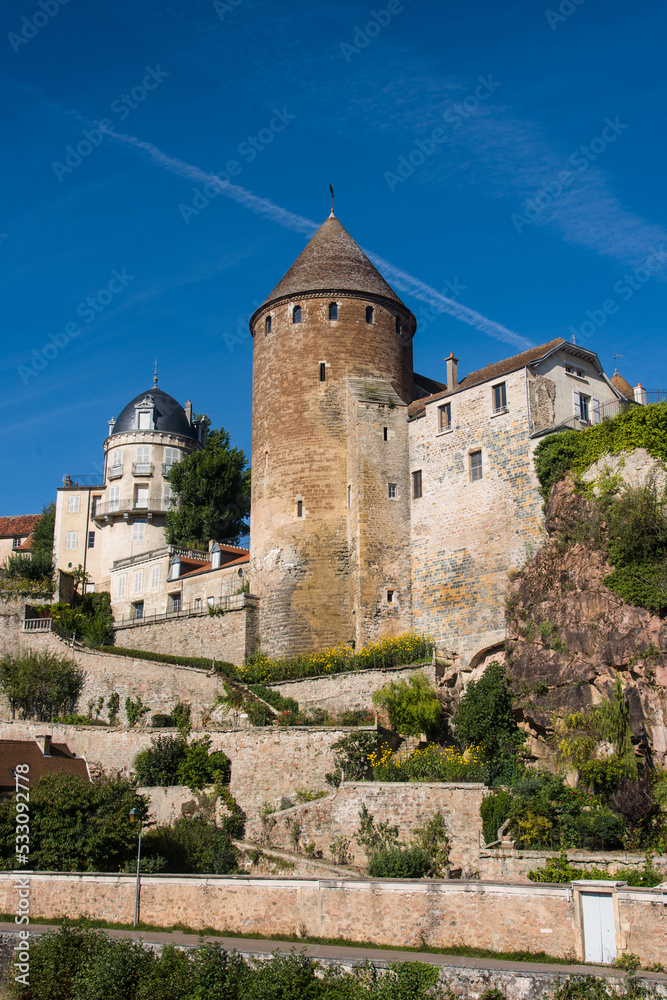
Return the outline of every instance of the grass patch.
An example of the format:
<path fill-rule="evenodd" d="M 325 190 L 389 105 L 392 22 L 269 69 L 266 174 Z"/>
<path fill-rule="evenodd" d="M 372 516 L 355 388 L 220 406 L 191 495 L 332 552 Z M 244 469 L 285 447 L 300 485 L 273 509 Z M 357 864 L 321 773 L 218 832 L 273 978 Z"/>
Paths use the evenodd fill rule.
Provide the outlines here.
<path fill-rule="evenodd" d="M 350 947 L 380 951 L 399 951 L 409 953 L 420 953 L 449 955 L 461 957 L 482 958 L 503 961 L 566 965 L 576 963 L 573 959 L 553 956 L 543 952 L 513 951 L 507 952 L 464 946 L 441 948 L 426 946 L 414 947 L 358 941 L 341 937 L 335 938 L 316 937 L 278 934 L 264 935 L 257 933 L 244 933 L 207 927 L 194 929 L 183 924 L 157 925 L 139 921 L 135 928 L 132 923 L 112 922 L 85 917 L 69 921 L 74 926 L 82 925 L 95 929 L 132 930 L 160 933 L 176 932 L 199 937 L 223 937 L 241 940 L 275 941 L 303 945 L 311 944 L 338 947 Z M 34 925 L 60 926 L 64 918 L 53 918 L 39 918 L 30 922 Z M 15 914 L 0 913 L 0 922 L 14 923 Z"/>

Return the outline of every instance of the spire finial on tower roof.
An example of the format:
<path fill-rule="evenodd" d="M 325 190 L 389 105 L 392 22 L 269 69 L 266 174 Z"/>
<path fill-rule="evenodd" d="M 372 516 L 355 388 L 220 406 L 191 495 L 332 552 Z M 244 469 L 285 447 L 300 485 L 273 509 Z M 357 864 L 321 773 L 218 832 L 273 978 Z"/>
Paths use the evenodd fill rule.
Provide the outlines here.
<path fill-rule="evenodd" d="M 334 207 L 334 190 L 332 185 L 330 184 L 329 186 L 331 194 L 331 208 L 330 217 L 334 217 L 335 216 Z"/>
<path fill-rule="evenodd" d="M 158 372 L 157 359 L 156 357 L 154 365 L 154 369 L 153 382 L 154 386 L 157 386 L 158 382 Z"/>

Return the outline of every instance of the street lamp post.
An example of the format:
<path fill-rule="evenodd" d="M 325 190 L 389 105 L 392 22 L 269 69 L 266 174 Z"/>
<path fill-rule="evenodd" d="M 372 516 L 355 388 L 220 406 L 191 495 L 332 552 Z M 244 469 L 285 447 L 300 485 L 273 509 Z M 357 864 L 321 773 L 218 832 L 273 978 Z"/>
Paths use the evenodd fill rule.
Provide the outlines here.
<path fill-rule="evenodd" d="M 131 809 L 129 814 L 131 823 L 135 825 L 138 821 L 139 827 L 139 832 L 136 877 L 135 903 L 134 914 L 134 926 L 136 927 L 138 919 L 139 911 L 140 877 L 141 837 L 142 839 L 142 817 L 141 810 L 135 806 Z"/>

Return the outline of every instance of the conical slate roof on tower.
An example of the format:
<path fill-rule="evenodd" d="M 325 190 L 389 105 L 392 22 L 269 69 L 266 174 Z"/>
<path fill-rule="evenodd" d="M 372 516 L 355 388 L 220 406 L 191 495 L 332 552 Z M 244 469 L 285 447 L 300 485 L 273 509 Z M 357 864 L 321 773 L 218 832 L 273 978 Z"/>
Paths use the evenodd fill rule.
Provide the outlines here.
<path fill-rule="evenodd" d="M 302 252 L 264 302 L 260 308 L 279 299 L 289 298 L 310 292 L 348 291 L 364 293 L 382 297 L 403 305 L 400 299 L 335 216 L 332 214 L 320 227 Z"/>

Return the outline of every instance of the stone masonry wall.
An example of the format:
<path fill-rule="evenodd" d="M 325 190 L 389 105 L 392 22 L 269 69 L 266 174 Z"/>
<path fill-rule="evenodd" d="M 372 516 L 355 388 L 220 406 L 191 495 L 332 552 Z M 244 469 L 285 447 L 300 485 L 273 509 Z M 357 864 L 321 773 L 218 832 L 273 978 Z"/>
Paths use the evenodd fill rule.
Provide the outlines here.
<path fill-rule="evenodd" d="M 481 650 L 505 641 L 504 601 L 509 571 L 522 565 L 532 547 L 537 547 L 543 539 L 542 501 L 533 470 L 524 371 L 519 371 L 498 380 L 506 382 L 507 412 L 492 414 L 492 382 L 476 386 L 447 398 L 451 405 L 451 431 L 438 432 L 438 402 L 426 406 L 426 415 L 410 422 L 411 470 L 423 470 L 423 497 L 412 501 L 413 612 L 415 628 L 433 635 L 440 645 L 458 652 L 463 667 Z M 483 478 L 473 483 L 470 472 L 470 453 L 482 451 Z"/>
<path fill-rule="evenodd" d="M 435 668 L 429 664 L 419 667 L 401 667 L 373 670 L 357 671 L 334 675 L 275 683 L 269 685 L 283 696 L 295 698 L 301 709 L 321 708 L 333 714 L 338 714 L 348 709 L 361 708 L 373 710 L 372 693 L 392 681 L 406 680 L 417 671 L 423 672 L 432 686 L 436 687 Z"/>
<path fill-rule="evenodd" d="M 230 790 L 250 819 L 257 815 L 264 801 L 278 806 L 282 797 L 293 794 L 296 789 L 320 790 L 326 788 L 325 773 L 335 768 L 331 745 L 352 730 L 348 729 L 290 727 L 286 729 L 267 727 L 221 731 L 208 729 L 192 732 L 192 739 L 210 735 L 212 750 L 222 749 L 231 760 Z M 135 755 L 150 744 L 157 731 L 148 729 L 117 729 L 54 724 L 51 728 L 54 742 L 65 742 L 74 753 L 85 758 L 94 772 L 130 774 Z M 33 739 L 45 730 L 44 724 L 24 722 L 0 722 L 0 739 Z"/>
<path fill-rule="evenodd" d="M 527 880 L 528 871 L 543 868 L 547 861 L 559 858 L 559 852 L 541 851 L 528 851 L 505 848 L 490 848 L 481 847 L 479 854 L 479 869 L 483 878 L 506 880 Z M 612 874 L 618 873 L 618 878 L 622 880 L 625 872 L 642 870 L 646 862 L 645 854 L 622 851 L 618 852 L 597 852 L 581 850 L 567 850 L 568 863 L 584 867 L 595 867 L 605 869 Z M 659 870 L 664 872 L 667 880 L 667 855 L 653 856 L 653 865 Z"/>
<path fill-rule="evenodd" d="M 583 958 L 580 910 L 571 887 L 542 885 L 521 886 L 489 882 L 474 882 L 252 878 L 241 876 L 144 876 L 141 881 L 140 919 L 159 926 L 180 922 L 194 929 L 208 927 L 237 934 L 292 935 L 349 939 L 384 945 L 447 947 L 464 945 L 500 951 L 544 950 L 555 956 Z M 28 874 L 31 919 L 86 915 L 111 922 L 131 922 L 134 908 L 135 879 L 128 875 Z M 663 894 L 660 890 L 622 888 L 613 893 L 618 914 L 617 947 L 638 955 L 643 965 L 664 961 L 667 945 Z M 0 906 L 5 913 L 17 912 L 18 892 L 15 875 L 0 873 Z"/>
<path fill-rule="evenodd" d="M 117 645 L 133 649 L 140 649 L 177 655 L 208 657 L 226 661 L 239 665 L 255 650 L 258 638 L 258 600 L 250 595 L 240 595 L 231 599 L 240 605 L 220 615 L 209 616 L 208 612 L 154 622 L 148 620 L 115 627 L 115 641 Z"/>
<path fill-rule="evenodd" d="M 178 700 L 191 703 L 193 724 L 197 724 L 203 713 L 210 711 L 223 688 L 219 677 L 207 671 L 94 651 L 77 647 L 73 649 L 53 633 L 23 633 L 20 627 L 13 627 L 0 634 L 0 652 L 34 651 L 52 653 L 72 659 L 85 673 L 84 683 L 77 708 L 83 714 L 91 701 L 96 705 L 98 698 L 105 698 L 100 718 L 106 719 L 109 695 L 117 691 L 120 699 L 120 720 L 125 719 L 124 705 L 126 697 L 139 698 L 151 710 L 142 722 L 150 726 L 150 716 L 155 713 L 167 713 Z M 0 719 L 9 720 L 11 716 L 10 704 L 4 695 L 0 695 Z M 0 615 L 0 631 L 7 620 L 7 616 Z"/>
<path fill-rule="evenodd" d="M 483 785 L 475 784 L 346 782 L 326 797 L 273 814 L 277 824 L 271 832 L 271 844 L 288 848 L 290 844 L 290 832 L 296 822 L 301 825 L 301 844 L 312 842 L 326 856 L 330 856 L 329 844 L 334 837 L 344 836 L 350 839 L 352 853 L 365 864 L 367 860 L 363 848 L 353 839 L 359 827 L 359 814 L 363 803 L 376 821 L 398 826 L 400 839 L 406 842 L 439 811 L 443 817 L 452 844 L 451 865 L 477 869 L 481 831 L 480 805 L 486 791 Z M 256 818 L 246 828 L 246 839 L 260 842 L 264 834 L 262 822 Z"/>

